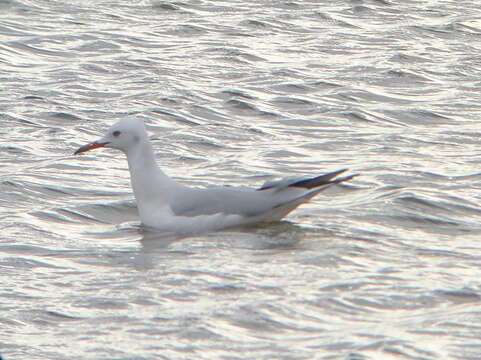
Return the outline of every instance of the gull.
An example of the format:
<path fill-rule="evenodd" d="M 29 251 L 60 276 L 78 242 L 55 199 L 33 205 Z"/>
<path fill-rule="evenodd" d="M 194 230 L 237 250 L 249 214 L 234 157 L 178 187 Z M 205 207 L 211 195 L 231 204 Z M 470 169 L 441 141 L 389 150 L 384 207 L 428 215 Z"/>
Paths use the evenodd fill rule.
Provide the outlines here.
<path fill-rule="evenodd" d="M 257 189 L 227 186 L 223 187 L 196 188 L 183 185 L 165 174 L 158 166 L 143 121 L 137 118 L 125 118 L 112 125 L 101 139 L 87 144 L 75 151 L 75 155 L 98 148 L 111 148 L 120 150 L 126 155 L 130 172 L 131 184 L 136 200 L 139 216 L 144 226 L 174 233 L 194 233 L 212 231 L 225 228 L 263 222 L 270 222 L 279 220 L 303 203 L 305 203 L 331 185 L 348 181 L 357 175 L 337 177 L 348 169 L 342 169 L 311 178 L 298 179 L 288 178 L 275 181 L 269 181 Z"/>

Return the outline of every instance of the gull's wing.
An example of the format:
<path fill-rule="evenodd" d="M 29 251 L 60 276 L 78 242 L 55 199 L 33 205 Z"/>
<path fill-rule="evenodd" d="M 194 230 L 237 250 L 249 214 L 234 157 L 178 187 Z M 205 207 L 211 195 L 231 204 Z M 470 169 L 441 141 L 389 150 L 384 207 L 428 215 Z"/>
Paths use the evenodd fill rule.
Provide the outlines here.
<path fill-rule="evenodd" d="M 240 215 L 246 217 L 258 216 L 268 212 L 285 206 L 291 210 L 333 184 L 349 180 L 355 175 L 338 178 L 335 178 L 347 169 L 344 169 L 313 178 L 300 180 L 285 179 L 280 181 L 267 183 L 257 190 L 242 188 L 234 188 L 224 187 L 220 188 L 200 189 L 184 187 L 172 194 L 169 202 L 173 212 L 178 216 L 185 216 L 189 217 L 201 215 L 209 215 L 221 213 L 228 215 Z"/>
<path fill-rule="evenodd" d="M 245 217 L 254 216 L 269 209 L 270 204 L 266 204 L 266 198 L 263 193 L 261 197 L 255 190 L 242 188 L 217 187 L 215 188 L 202 189 L 190 188 L 184 189 L 180 192 L 172 195 L 170 205 L 174 213 L 178 216 L 187 216 L 210 215 L 220 213 L 247 216 Z"/>

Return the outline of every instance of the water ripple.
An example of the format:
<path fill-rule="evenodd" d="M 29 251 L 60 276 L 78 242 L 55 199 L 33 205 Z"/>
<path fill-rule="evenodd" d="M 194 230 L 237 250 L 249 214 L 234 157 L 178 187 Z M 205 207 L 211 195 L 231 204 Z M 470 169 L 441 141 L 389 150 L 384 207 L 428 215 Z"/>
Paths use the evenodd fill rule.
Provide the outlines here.
<path fill-rule="evenodd" d="M 0 2 L 4 17 L 0 20 L 1 100 L 0 181 L 0 267 L 2 271 L 0 351 L 5 358 L 70 359 L 74 342 L 76 358 L 164 358 L 343 359 L 405 358 L 410 359 L 480 359 L 479 272 L 480 207 L 479 202 L 479 79 L 480 5 L 476 2 L 426 2 L 422 4 L 382 1 L 357 1 L 346 3 L 303 1 L 278 2 L 140 1 L 136 3 L 15 1 Z M 281 223 L 182 238 L 140 227 L 124 155 L 107 149 L 75 158 L 71 153 L 84 142 L 96 140 L 110 123 L 129 115 L 145 119 L 162 170 L 191 186 L 220 184 L 257 186 L 273 176 L 316 174 L 345 167 L 362 174 L 351 183 L 329 189 Z"/>

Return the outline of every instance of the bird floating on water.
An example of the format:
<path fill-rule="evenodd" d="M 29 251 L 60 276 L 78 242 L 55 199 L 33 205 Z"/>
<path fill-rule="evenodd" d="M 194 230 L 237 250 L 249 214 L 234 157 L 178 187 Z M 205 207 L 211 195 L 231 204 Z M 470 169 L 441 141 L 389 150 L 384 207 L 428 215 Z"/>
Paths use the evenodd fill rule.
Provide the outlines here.
<path fill-rule="evenodd" d="M 259 188 L 255 189 L 240 187 L 225 187 L 197 188 L 185 186 L 166 175 L 157 165 L 152 147 L 142 120 L 133 118 L 127 118 L 119 121 L 110 127 L 101 139 L 85 145 L 75 151 L 75 155 L 101 147 L 117 149 L 126 154 L 131 178 L 131 183 L 136 200 L 140 218 L 143 225 L 168 232 L 185 233 L 194 233 L 210 231 L 242 225 L 279 220 L 303 203 L 308 201 L 329 186 L 350 180 L 356 175 L 338 177 L 348 169 L 342 169 L 312 178 L 300 179 L 284 179 L 276 181 L 269 181 Z"/>

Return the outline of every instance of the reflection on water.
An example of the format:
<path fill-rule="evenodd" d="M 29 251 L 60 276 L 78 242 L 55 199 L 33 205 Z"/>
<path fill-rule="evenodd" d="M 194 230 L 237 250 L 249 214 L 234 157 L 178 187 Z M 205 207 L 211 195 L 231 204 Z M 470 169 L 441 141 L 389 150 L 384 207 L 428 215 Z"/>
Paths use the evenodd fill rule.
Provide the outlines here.
<path fill-rule="evenodd" d="M 232 358 L 259 359 L 386 359 L 480 359 L 479 274 L 481 221 L 479 155 L 479 27 L 479 2 L 428 1 L 421 4 L 363 0 L 354 2 L 191 2 L 143 1 L 132 3 L 17 1 L 0 1 L 0 63 L 1 104 L 0 153 L 0 277 L 0 353 L 6 359 L 32 359 L 192 359 Z M 362 175 L 346 185 L 333 187 L 279 223 L 185 237 L 163 234 L 141 227 L 131 191 L 126 161 L 121 153 L 108 150 L 77 157 L 71 155 L 78 145 L 97 138 L 111 123 L 128 115 L 145 119 L 160 164 L 167 173 L 195 187 L 218 184 L 258 186 L 272 176 L 314 175 L 345 166 Z"/>

